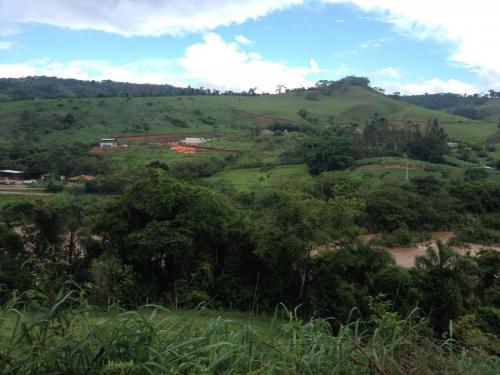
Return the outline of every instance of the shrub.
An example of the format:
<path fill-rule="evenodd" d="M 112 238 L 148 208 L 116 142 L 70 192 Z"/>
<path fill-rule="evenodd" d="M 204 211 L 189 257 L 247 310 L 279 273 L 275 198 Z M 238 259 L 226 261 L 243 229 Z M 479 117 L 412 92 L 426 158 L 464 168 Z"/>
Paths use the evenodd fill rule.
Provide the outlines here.
<path fill-rule="evenodd" d="M 64 186 L 61 183 L 52 181 L 47 185 L 46 190 L 47 192 L 52 193 L 56 193 L 60 192 L 64 190 Z"/>
<path fill-rule="evenodd" d="M 112 251 L 106 251 L 98 258 L 92 261 L 90 269 L 94 286 L 94 294 L 95 302 L 101 305 L 108 305 L 113 304 L 129 306 L 133 304 L 136 285 L 136 276 L 131 266 L 124 264 L 120 258 Z"/>

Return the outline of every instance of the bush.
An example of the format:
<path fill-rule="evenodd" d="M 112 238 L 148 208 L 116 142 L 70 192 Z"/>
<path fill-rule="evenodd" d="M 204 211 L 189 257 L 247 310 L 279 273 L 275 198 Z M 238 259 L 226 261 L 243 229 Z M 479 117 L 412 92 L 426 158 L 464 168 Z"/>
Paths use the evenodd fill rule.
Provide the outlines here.
<path fill-rule="evenodd" d="M 94 286 L 94 291 L 93 296 L 97 304 L 102 305 L 106 305 L 115 304 L 121 306 L 129 306 L 133 305 L 134 297 L 136 286 L 136 276 L 131 266 L 124 264 L 120 258 L 112 251 L 106 251 L 98 258 L 92 261 L 90 269 Z"/>
<path fill-rule="evenodd" d="M 489 155 L 487 151 L 479 151 L 478 153 L 477 151 L 477 156 L 481 158 L 487 158 Z"/>
<path fill-rule="evenodd" d="M 488 175 L 487 171 L 483 168 L 470 168 L 466 170 L 464 174 L 464 178 L 467 180 L 475 180 L 484 179 L 488 177 Z"/>
<path fill-rule="evenodd" d="M 403 226 L 391 232 L 391 234 L 397 243 L 397 245 L 410 245 L 412 241 L 412 236 L 410 232 L 406 226 Z"/>
<path fill-rule="evenodd" d="M 465 242 L 470 242 L 474 243 L 487 244 L 496 243 L 500 242 L 500 232 L 492 229 L 486 228 L 480 225 L 476 225 L 470 224 L 469 226 L 463 227 L 458 231 L 457 236 L 457 240 Z"/>
<path fill-rule="evenodd" d="M 46 188 L 46 190 L 47 192 L 52 193 L 56 193 L 60 192 L 64 190 L 64 186 L 60 182 L 56 182 L 50 181 Z"/>

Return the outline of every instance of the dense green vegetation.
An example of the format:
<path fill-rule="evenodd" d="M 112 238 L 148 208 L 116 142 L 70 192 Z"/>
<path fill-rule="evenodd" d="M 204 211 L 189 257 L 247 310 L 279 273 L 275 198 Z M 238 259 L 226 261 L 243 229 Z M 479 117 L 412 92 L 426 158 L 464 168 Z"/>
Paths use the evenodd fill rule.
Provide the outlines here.
<path fill-rule="evenodd" d="M 207 95 L 211 94 L 211 90 L 175 87 L 170 85 L 136 84 L 120 82 L 106 81 L 84 81 L 73 79 L 64 79 L 53 77 L 38 76 L 36 77 L 27 77 L 19 79 L 9 78 L 0 78 L 0 100 L 4 101 L 11 100 L 43 99 L 50 98 L 95 97 L 132 96 L 162 96 L 185 95 Z"/>
<path fill-rule="evenodd" d="M 50 181 L 39 184 L 54 195 L 40 196 L 0 195 L 0 325 L 0 366 L 2 373 L 109 373 L 240 374 L 405 373 L 412 369 L 420 373 L 482 374 L 498 372 L 500 305 L 500 252 L 491 248 L 500 242 L 500 179 L 497 147 L 485 141 L 474 122 L 398 102 L 367 87 L 365 79 L 350 78 L 337 82 L 321 82 L 314 88 L 273 96 L 196 96 L 141 98 L 118 97 L 11 101 L 0 104 L 1 167 L 24 169 L 29 176 L 51 171 Z M 164 133 L 205 134 L 214 138 L 201 146 L 211 150 L 184 155 L 147 139 L 127 139 L 128 147 L 97 153 L 88 152 L 100 136 Z M 448 243 L 437 242 L 410 268 L 399 267 L 384 246 L 406 246 L 430 238 L 433 231 L 454 231 L 455 237 Z M 201 305 L 232 319 L 235 310 L 248 313 L 249 324 L 212 318 L 198 324 L 181 313 Z M 71 185 L 60 181 L 58 175 L 94 174 L 97 178 Z M 464 137 L 452 147 L 448 145 L 450 127 L 463 130 Z M 482 244 L 482 250 L 465 253 L 458 248 L 465 243 Z M 260 129 L 273 129 L 272 135 L 258 136 Z M 370 242 L 361 237 L 367 233 L 375 236 Z"/>
<path fill-rule="evenodd" d="M 405 102 L 420 106 L 434 110 L 438 110 L 475 120 L 483 120 L 496 122 L 500 120 L 500 93 L 490 89 L 488 95 L 481 96 L 477 94 L 471 95 L 462 95 L 450 93 L 432 94 L 405 96 L 396 96 L 394 97 Z"/>

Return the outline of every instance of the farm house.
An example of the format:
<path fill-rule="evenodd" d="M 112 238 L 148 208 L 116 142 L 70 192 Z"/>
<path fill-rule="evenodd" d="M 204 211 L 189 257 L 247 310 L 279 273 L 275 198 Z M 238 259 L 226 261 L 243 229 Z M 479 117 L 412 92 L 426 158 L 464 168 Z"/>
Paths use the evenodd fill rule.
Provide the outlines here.
<path fill-rule="evenodd" d="M 15 170 L 4 169 L 6 170 L 0 170 L 0 184 L 14 185 L 14 184 L 18 183 L 22 183 L 24 172 Z"/>
<path fill-rule="evenodd" d="M 117 139 L 115 138 L 103 138 L 100 140 L 99 147 L 102 148 L 114 148 L 118 147 Z"/>
<path fill-rule="evenodd" d="M 202 143 L 206 141 L 205 138 L 190 138 L 188 137 L 181 141 L 182 144 L 189 146 L 194 146 Z"/>

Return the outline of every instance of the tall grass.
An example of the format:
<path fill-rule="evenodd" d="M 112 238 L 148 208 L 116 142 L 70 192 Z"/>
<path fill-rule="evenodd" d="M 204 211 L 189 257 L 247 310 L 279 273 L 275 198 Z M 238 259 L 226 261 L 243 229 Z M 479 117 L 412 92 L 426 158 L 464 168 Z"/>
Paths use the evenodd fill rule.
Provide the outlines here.
<path fill-rule="evenodd" d="M 201 309 L 192 313 L 190 319 L 172 320 L 170 312 L 162 307 L 149 305 L 137 310 L 106 314 L 104 319 L 94 320 L 92 311 L 79 291 L 73 290 L 68 292 L 61 291 L 54 301 L 47 301 L 46 297 L 36 292 L 30 291 L 18 297 L 5 306 L 0 313 L 0 374 L 274 374 L 447 374 L 479 374 L 484 375 L 500 373 L 500 365 L 498 359 L 479 352 L 456 348 L 453 340 L 437 341 L 425 336 L 425 325 L 413 315 L 404 320 L 397 320 L 391 313 L 367 322 L 357 321 L 332 329 L 332 321 L 324 319 L 301 320 L 296 312 L 279 307 L 265 330 L 257 328 L 251 321 L 240 327 L 230 320 L 219 317 L 204 325 L 195 324 L 197 315 L 202 313 Z"/>

